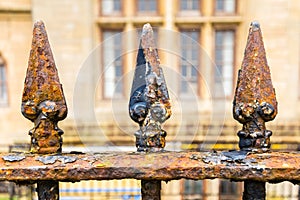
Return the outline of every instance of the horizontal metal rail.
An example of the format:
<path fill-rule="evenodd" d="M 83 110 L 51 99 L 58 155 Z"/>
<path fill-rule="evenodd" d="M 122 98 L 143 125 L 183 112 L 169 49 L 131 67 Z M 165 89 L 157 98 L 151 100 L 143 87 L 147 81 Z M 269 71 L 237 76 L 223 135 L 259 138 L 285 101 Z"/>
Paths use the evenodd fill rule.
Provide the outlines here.
<path fill-rule="evenodd" d="M 294 152 L 285 153 L 281 152 L 259 153 L 251 153 L 243 151 L 224 151 L 222 152 L 163 152 L 149 153 L 127 152 L 114 152 L 106 153 L 84 154 L 41 155 L 21 153 L 4 153 L 0 154 L 0 181 L 33 182 L 50 180 L 65 181 L 100 180 L 125 179 L 156 180 L 160 180 L 165 181 L 184 178 L 197 180 L 204 179 L 213 179 L 217 178 L 226 179 L 230 179 L 234 181 L 247 181 L 251 180 L 256 181 L 276 183 L 284 181 L 289 181 L 296 184 L 300 182 L 300 152 Z"/>

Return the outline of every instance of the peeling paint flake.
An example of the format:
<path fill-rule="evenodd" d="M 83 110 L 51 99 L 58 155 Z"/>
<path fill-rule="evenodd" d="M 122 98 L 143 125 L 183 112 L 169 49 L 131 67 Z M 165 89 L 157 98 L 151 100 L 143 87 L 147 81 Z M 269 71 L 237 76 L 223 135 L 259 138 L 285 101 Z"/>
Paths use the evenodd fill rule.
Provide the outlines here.
<path fill-rule="evenodd" d="M 250 153 L 247 151 L 231 151 L 225 152 L 227 151 L 223 152 L 214 152 L 205 154 L 202 158 L 202 161 L 207 164 L 211 164 L 216 165 L 225 163 L 228 164 L 233 163 L 240 164 L 244 164 L 249 165 L 257 162 L 256 159 L 251 158 L 247 158 L 247 155 Z M 199 158 L 195 159 L 195 157 L 196 156 L 192 155 L 191 159 L 197 160 L 201 160 Z"/>
<path fill-rule="evenodd" d="M 69 163 L 75 162 L 77 159 L 76 157 L 68 156 L 55 155 L 53 156 L 48 155 L 46 156 L 40 156 L 36 158 L 36 160 L 41 162 L 45 164 L 53 164 L 57 161 L 59 161 L 64 164 Z"/>
<path fill-rule="evenodd" d="M 36 160 L 42 162 L 44 164 L 53 164 L 57 161 L 57 157 L 55 156 L 40 156 L 36 158 Z"/>
<path fill-rule="evenodd" d="M 69 163 L 75 162 L 77 159 L 76 157 L 66 156 L 61 156 L 57 159 L 60 161 L 64 164 Z"/>
<path fill-rule="evenodd" d="M 13 162 L 20 161 L 26 158 L 27 157 L 23 154 L 10 154 L 8 155 L 2 156 L 2 159 L 6 161 Z"/>

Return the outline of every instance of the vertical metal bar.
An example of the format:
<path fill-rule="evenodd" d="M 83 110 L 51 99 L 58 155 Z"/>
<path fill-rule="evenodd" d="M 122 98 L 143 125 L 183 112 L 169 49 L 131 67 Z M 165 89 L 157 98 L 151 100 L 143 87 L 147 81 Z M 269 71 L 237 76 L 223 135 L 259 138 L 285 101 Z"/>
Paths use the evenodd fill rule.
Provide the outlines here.
<path fill-rule="evenodd" d="M 265 200 L 266 195 L 265 184 L 266 184 L 265 182 L 251 181 L 245 181 L 244 184 L 243 200 Z"/>
<path fill-rule="evenodd" d="M 38 199 L 41 200 L 59 200 L 59 182 L 57 181 L 38 181 L 37 186 Z"/>
<path fill-rule="evenodd" d="M 142 200 L 160 200 L 161 198 L 161 181 L 151 180 L 142 180 L 141 183 L 142 188 L 141 189 L 142 196 Z"/>
<path fill-rule="evenodd" d="M 63 131 L 58 127 L 57 122 L 63 120 L 67 115 L 67 107 L 61 83 L 60 83 L 57 70 L 44 25 L 42 21 L 39 21 L 34 24 L 32 44 L 25 81 L 23 93 L 21 110 L 23 115 L 34 123 L 34 127 L 28 132 L 31 137 L 31 152 L 42 154 L 57 153 L 61 152 L 62 144 L 62 137 Z"/>
<path fill-rule="evenodd" d="M 30 151 L 33 153 L 42 154 L 61 153 L 62 147 L 62 137 L 63 131 L 58 127 L 57 123 L 65 118 L 67 114 L 67 107 L 61 84 L 60 83 L 57 70 L 52 53 L 43 21 L 39 21 L 34 24 L 32 44 L 25 81 L 22 99 L 22 105 L 21 109 L 23 115 L 34 123 L 34 127 L 28 132 L 31 137 L 31 147 Z M 37 184 L 38 200 L 55 200 L 59 199 L 59 182 L 54 180 L 48 181 L 38 181 Z"/>
<path fill-rule="evenodd" d="M 271 145 L 270 140 L 270 136 L 272 135 L 272 131 L 266 129 L 265 122 L 269 121 L 274 119 L 277 113 L 277 104 L 275 92 L 272 84 L 270 70 L 267 61 L 260 26 L 258 22 L 252 22 L 250 26 L 248 38 L 241 69 L 239 72 L 236 90 L 233 103 L 233 115 L 236 120 L 243 124 L 242 130 L 238 131 L 240 149 L 247 151 L 262 152 L 268 151 Z M 266 192 L 265 191 L 265 182 L 249 181 L 244 182 L 244 187 L 243 200 L 261 199 L 265 199 Z"/>
<path fill-rule="evenodd" d="M 171 115 L 171 108 L 167 86 L 164 77 L 162 68 L 160 66 L 160 62 L 154 42 L 153 30 L 150 24 L 145 24 L 143 27 L 137 59 L 137 61 L 133 83 L 130 97 L 129 108 L 130 117 L 139 124 L 140 128 L 135 134 L 137 151 L 142 152 L 153 152 L 162 151 L 165 146 L 165 138 L 167 134 L 166 131 L 161 128 L 161 124 L 165 122 Z M 153 180 L 141 180 L 141 191 L 143 200 L 161 200 L 161 181 Z"/>
<path fill-rule="evenodd" d="M 171 108 L 168 91 L 162 68 L 161 69 L 157 50 L 154 43 L 154 39 L 152 27 L 148 24 L 145 24 L 142 31 L 140 45 L 137 57 L 137 62 L 131 92 L 129 106 L 129 113 L 132 120 L 139 124 L 140 128 L 135 134 L 137 151 L 144 152 L 151 152 L 162 151 L 165 146 L 165 138 L 167 134 L 165 130 L 162 129 L 161 124 L 165 122 L 171 115 Z"/>
<path fill-rule="evenodd" d="M 249 34 L 242 64 L 242 66 L 239 72 L 236 90 L 233 103 L 233 115 L 236 120 L 243 124 L 243 128 L 238 132 L 240 149 L 252 151 L 254 150 L 263 152 L 268 151 L 271 145 L 270 140 L 270 136 L 272 135 L 272 131 L 266 129 L 265 123 L 274 119 L 277 113 L 277 104 L 275 90 L 272 84 L 270 70 L 267 62 L 260 26 L 257 22 L 252 22 L 250 27 Z"/>

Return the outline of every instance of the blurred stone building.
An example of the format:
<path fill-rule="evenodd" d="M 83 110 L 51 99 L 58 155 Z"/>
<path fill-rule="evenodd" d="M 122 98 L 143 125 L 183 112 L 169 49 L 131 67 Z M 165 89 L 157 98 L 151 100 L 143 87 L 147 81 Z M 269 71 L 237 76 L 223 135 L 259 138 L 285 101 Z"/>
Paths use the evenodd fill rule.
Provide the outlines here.
<path fill-rule="evenodd" d="M 242 61 L 250 22 L 256 19 L 261 24 L 268 61 L 279 104 L 279 113 L 275 120 L 267 125 L 274 133 L 271 139 L 274 149 L 296 149 L 300 139 L 299 135 L 300 71 L 300 3 L 296 0 L 122 0 L 53 0 L 49 1 L 33 0 L 0 0 L 0 142 L 2 151 L 8 151 L 8 145 L 29 142 L 28 130 L 33 126 L 20 113 L 21 97 L 31 43 L 33 23 L 37 20 L 44 20 L 69 109 L 69 115 L 60 125 L 64 131 L 65 149 L 77 147 L 100 148 L 124 149 L 126 145 L 134 150 L 134 131 L 139 127 L 131 121 L 128 115 L 128 103 L 139 42 L 139 34 L 144 23 L 149 23 L 154 27 L 161 63 L 163 67 L 173 106 L 173 116 L 165 123 L 165 128 L 168 133 L 167 140 L 167 148 L 172 150 L 189 149 L 224 149 L 237 148 L 237 132 L 241 126 L 233 120 L 231 112 L 237 73 Z M 192 189 L 200 187 L 217 199 L 220 191 L 235 191 L 239 193 L 238 189 L 225 186 L 219 181 L 219 190 L 209 191 L 214 182 L 200 183 L 185 181 L 180 188 L 188 195 L 200 190 Z M 186 197 L 186 199 L 200 199 L 200 197 Z"/>

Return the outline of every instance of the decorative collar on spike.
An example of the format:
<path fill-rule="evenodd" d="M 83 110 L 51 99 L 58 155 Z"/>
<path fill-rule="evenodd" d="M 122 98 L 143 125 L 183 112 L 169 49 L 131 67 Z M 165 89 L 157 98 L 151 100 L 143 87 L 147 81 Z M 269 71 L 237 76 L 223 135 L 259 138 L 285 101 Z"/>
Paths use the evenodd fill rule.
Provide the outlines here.
<path fill-rule="evenodd" d="M 249 30 L 249 34 L 241 68 L 239 71 L 237 84 L 233 104 L 233 117 L 238 121 L 243 124 L 243 128 L 238 133 L 239 139 L 240 137 L 239 145 L 241 149 L 257 149 L 268 150 L 270 147 L 270 137 L 273 133 L 269 130 L 266 130 L 265 123 L 266 122 L 274 119 L 277 113 L 277 103 L 274 89 L 272 84 L 270 70 L 267 62 L 266 55 L 259 23 L 257 22 L 252 22 Z"/>
<path fill-rule="evenodd" d="M 31 138 L 31 151 L 37 153 L 56 153 L 61 151 L 62 141 L 61 135 L 63 134 L 63 131 L 57 127 L 57 122 L 64 119 L 67 114 L 67 108 L 61 84 L 60 83 L 57 70 L 52 53 L 45 28 L 43 21 L 37 21 L 34 25 L 32 43 L 24 86 L 21 110 L 23 115 L 34 123 L 34 128 L 29 131 Z"/>
<path fill-rule="evenodd" d="M 132 119 L 139 124 L 140 128 L 135 134 L 136 138 L 136 146 L 138 151 L 159 151 L 164 149 L 166 132 L 161 128 L 161 124 L 167 120 L 171 115 L 171 108 L 169 100 L 169 96 L 165 80 L 156 48 L 154 44 L 153 30 L 150 24 L 145 24 L 143 28 L 140 44 L 137 57 L 137 61 L 129 105 L 129 114 Z"/>

